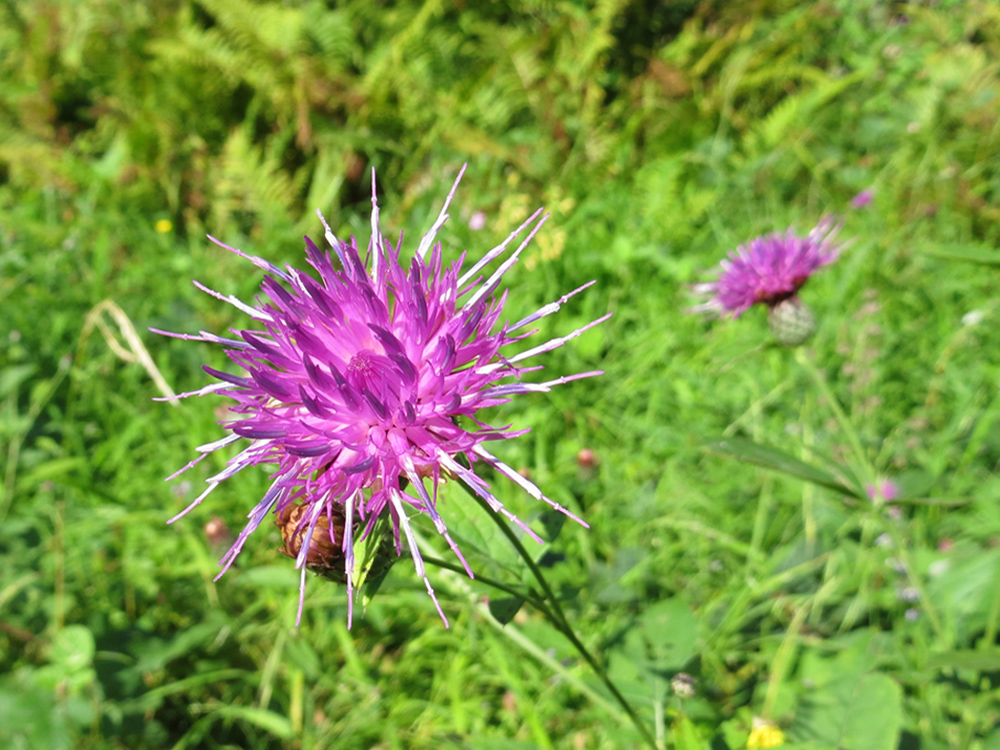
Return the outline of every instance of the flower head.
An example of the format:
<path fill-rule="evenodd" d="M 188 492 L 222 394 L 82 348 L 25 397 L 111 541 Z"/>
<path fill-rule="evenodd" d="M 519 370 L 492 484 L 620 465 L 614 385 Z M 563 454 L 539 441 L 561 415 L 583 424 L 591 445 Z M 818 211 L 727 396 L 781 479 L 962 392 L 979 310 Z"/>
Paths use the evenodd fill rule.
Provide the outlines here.
<path fill-rule="evenodd" d="M 769 720 L 758 717 L 753 717 L 752 722 L 752 729 L 746 743 L 747 750 L 758 750 L 779 747 L 785 744 L 785 736 L 782 730 L 775 724 Z"/>
<path fill-rule="evenodd" d="M 538 539 L 534 532 L 502 505 L 486 483 L 468 467 L 480 461 L 521 486 L 528 494 L 583 523 L 487 449 L 488 443 L 516 437 L 527 431 L 487 425 L 480 412 L 522 393 L 548 392 L 553 386 L 602 373 L 593 370 L 533 384 L 519 379 L 522 373 L 543 368 L 521 364 L 563 345 L 608 318 L 608 314 L 566 335 L 515 352 L 510 349 L 534 334 L 533 324 L 556 311 L 590 282 L 515 323 L 500 322 L 507 293 L 496 294 L 503 278 L 547 218 L 538 211 L 470 268 L 463 270 L 464 254 L 447 266 L 436 238 L 463 173 L 457 179 L 436 221 L 408 260 L 381 235 L 373 172 L 371 235 L 366 262 L 355 243 L 338 240 L 320 214 L 332 255 L 306 238 L 306 255 L 315 275 L 272 264 L 210 239 L 268 272 L 253 306 L 195 284 L 201 290 L 229 302 L 253 319 L 256 326 L 226 338 L 209 333 L 166 335 L 221 344 L 240 374 L 203 368 L 219 381 L 179 397 L 220 393 L 233 400 L 236 419 L 220 422 L 231 434 L 197 449 L 201 455 L 181 470 L 186 470 L 212 452 L 239 442 L 246 443 L 221 472 L 207 479 L 208 488 L 171 522 L 189 512 L 226 479 L 258 463 L 273 465 L 271 487 L 248 515 L 249 521 L 221 563 L 225 574 L 252 532 L 270 515 L 282 523 L 283 549 L 301 570 L 299 620 L 302 612 L 306 570 L 343 565 L 351 619 L 355 543 L 372 535 L 378 521 L 388 522 L 397 556 L 406 548 L 445 622 L 426 573 L 410 522 L 411 515 L 425 513 L 472 576 L 438 509 L 438 485 L 444 478 L 459 478 L 497 511 Z M 491 274 L 483 270 L 499 260 L 526 229 L 528 235 Z"/>
<path fill-rule="evenodd" d="M 783 234 L 778 232 L 756 238 L 747 245 L 742 245 L 721 262 L 722 272 L 716 280 L 696 287 L 697 292 L 709 298 L 706 302 L 696 307 L 695 311 L 712 312 L 737 318 L 754 304 L 761 303 L 771 308 L 795 295 L 814 272 L 837 258 L 838 249 L 833 240 L 838 228 L 830 219 L 824 219 L 805 237 L 798 236 L 790 229 Z"/>
<path fill-rule="evenodd" d="M 901 495 L 900 489 L 897 483 L 891 480 L 885 479 L 879 479 L 874 483 L 868 484 L 865 488 L 867 494 L 870 500 L 874 501 L 877 499 L 890 502 L 898 499 Z"/>
<path fill-rule="evenodd" d="M 853 197 L 850 203 L 851 208 L 856 210 L 864 208 L 870 204 L 874 197 L 874 191 L 871 189 L 865 189 Z"/>

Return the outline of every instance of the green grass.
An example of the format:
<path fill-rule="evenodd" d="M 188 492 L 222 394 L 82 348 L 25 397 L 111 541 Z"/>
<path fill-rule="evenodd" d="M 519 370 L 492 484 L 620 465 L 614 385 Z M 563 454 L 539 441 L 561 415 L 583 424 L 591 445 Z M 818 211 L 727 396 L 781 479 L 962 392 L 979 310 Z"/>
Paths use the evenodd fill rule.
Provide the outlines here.
<path fill-rule="evenodd" d="M 997 278 L 1000 190 L 1000 11 L 989 1 L 897 4 L 844 0 L 675 3 L 656 13 L 640 2 L 465 4 L 265 3 L 232 0 L 132 3 L 10 1 L 0 5 L 0 440 L 5 458 L 0 516 L 0 745 L 22 748 L 635 748 L 640 737 L 566 640 L 529 605 L 501 627 L 485 607 L 490 588 L 442 569 L 431 573 L 452 627 L 445 630 L 407 560 L 395 566 L 366 614 L 347 632 L 344 588 L 311 578 L 302 626 L 294 630 L 298 577 L 269 524 L 254 534 L 234 568 L 215 584 L 216 562 L 229 544 L 212 542 L 204 527 L 218 518 L 233 537 L 267 485 L 266 471 L 241 472 L 180 523 L 166 526 L 222 461 L 211 459 L 172 484 L 161 481 L 221 434 L 211 397 L 165 405 L 147 367 L 122 359 L 105 335 L 124 336 L 101 302 L 112 300 L 176 392 L 206 384 L 201 365 L 225 366 L 219 350 L 151 335 L 146 328 L 220 332 L 244 322 L 236 311 L 196 291 L 189 280 L 252 300 L 261 273 L 203 239 L 205 232 L 278 263 L 301 262 L 301 235 L 322 236 L 313 210 L 321 208 L 339 233 L 367 241 L 368 168 L 379 169 L 383 231 L 415 240 L 432 221 L 460 164 L 470 164 L 443 236 L 446 258 L 480 255 L 538 204 L 555 214 L 509 280 L 511 320 L 593 278 L 599 283 L 542 325 L 558 336 L 611 309 L 613 319 L 545 359 L 555 374 L 601 367 L 607 374 L 499 408 L 493 420 L 533 429 L 501 455 L 590 522 L 589 531 L 567 523 L 551 549 L 559 561 L 546 570 L 576 628 L 666 748 L 745 748 L 755 716 L 777 723 L 789 748 L 1000 748 L 1000 520 Z M 690 287 L 741 241 L 792 225 L 805 231 L 828 212 L 842 213 L 847 250 L 803 290 L 821 325 L 803 355 L 771 346 L 763 311 L 725 322 L 689 315 Z M 818 466 L 897 481 L 904 500 L 890 510 L 706 448 L 722 438 L 747 438 Z M 539 505 L 504 486 L 501 499 L 522 516 L 538 521 Z M 444 518 L 461 524 L 468 497 L 448 492 Z M 862 212 L 846 209 L 853 194 L 874 185 L 876 200 Z M 686 698 L 670 684 L 681 671 L 698 680 Z M 476 210 L 490 217 L 481 233 L 467 227 Z M 593 470 L 577 463 L 584 447 L 598 458 Z"/>

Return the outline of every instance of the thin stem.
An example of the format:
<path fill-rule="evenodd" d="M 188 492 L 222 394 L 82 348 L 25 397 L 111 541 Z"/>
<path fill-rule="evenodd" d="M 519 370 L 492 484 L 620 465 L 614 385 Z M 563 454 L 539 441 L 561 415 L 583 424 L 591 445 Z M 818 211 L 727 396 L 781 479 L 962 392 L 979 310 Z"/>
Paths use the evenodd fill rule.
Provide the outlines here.
<path fill-rule="evenodd" d="M 856 458 L 866 475 L 865 479 L 870 482 L 874 482 L 874 473 L 857 433 L 823 375 L 801 347 L 796 350 L 795 356 L 796 360 L 810 375 L 832 410 L 837 421 L 851 446 Z"/>
<path fill-rule="evenodd" d="M 567 619 L 556 596 L 536 562 L 510 527 L 499 514 L 495 513 L 484 499 L 461 483 L 470 496 L 475 499 L 507 538 L 528 566 L 538 583 L 551 607 L 548 616 L 549 620 L 569 641 L 594 671 L 624 710 L 649 746 L 655 750 L 658 746 L 648 728 L 641 721 L 635 711 L 611 680 L 603 667 L 580 640 Z"/>
<path fill-rule="evenodd" d="M 810 375 L 829 405 L 837 421 L 848 440 L 867 481 L 877 490 L 872 500 L 873 507 L 877 512 L 885 502 L 877 485 L 875 471 L 868 459 L 857 434 L 821 371 L 804 351 L 800 347 L 795 354 L 796 360 Z M 862 520 L 862 548 L 868 548 L 877 525 L 885 525 L 888 530 L 911 585 L 916 589 L 921 603 L 933 630 L 938 637 L 944 638 L 943 627 L 921 581 L 912 569 L 901 532 L 893 523 L 879 524 Z M 863 558 L 859 557 L 857 569 L 861 569 Z"/>
<path fill-rule="evenodd" d="M 904 568 L 910 585 L 916 589 L 919 600 L 935 634 L 940 638 L 945 639 L 945 634 L 941 622 L 921 580 L 914 572 L 908 552 L 905 546 L 905 540 L 896 525 L 890 521 L 887 526 L 899 560 Z"/>
<path fill-rule="evenodd" d="M 477 573 L 475 579 L 476 581 L 526 601 L 551 619 L 552 615 L 544 601 L 532 592 L 528 593 L 516 589 L 501 582 Z M 424 554 L 422 556 L 425 563 L 431 564 L 463 575 L 467 575 L 463 567 L 435 557 Z"/>
<path fill-rule="evenodd" d="M 20 453 L 23 443 L 42 411 L 53 397 L 70 370 L 73 359 L 65 356 L 60 359 L 57 372 L 48 382 L 40 397 L 29 408 L 20 433 L 13 435 L 9 446 L 3 485 L 0 489 L 0 523 L 4 522 L 13 498 Z M 17 404 L 17 393 L 16 388 L 8 401 L 13 414 Z"/>

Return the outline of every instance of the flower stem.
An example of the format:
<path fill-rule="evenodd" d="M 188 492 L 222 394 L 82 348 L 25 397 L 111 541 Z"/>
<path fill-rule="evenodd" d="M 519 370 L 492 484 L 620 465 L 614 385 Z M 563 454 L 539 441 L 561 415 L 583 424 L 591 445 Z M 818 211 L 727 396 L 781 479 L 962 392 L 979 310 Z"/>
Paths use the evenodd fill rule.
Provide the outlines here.
<path fill-rule="evenodd" d="M 492 510 L 484 499 L 462 484 L 470 496 L 476 500 L 510 542 L 525 562 L 541 588 L 549 608 L 538 608 L 559 632 L 563 634 L 593 670 L 628 716 L 647 744 L 654 750 L 659 748 L 648 727 L 644 725 L 635 711 L 612 681 L 604 668 L 581 641 L 570 624 L 556 596 L 537 563 L 505 520 Z"/>
<path fill-rule="evenodd" d="M 824 397 L 850 444 L 861 469 L 865 473 L 864 480 L 872 486 L 877 486 L 877 479 L 875 469 L 871 464 L 856 432 L 821 371 L 803 349 L 799 348 L 796 352 L 796 360 L 809 374 Z M 917 591 L 920 602 L 935 634 L 941 638 L 945 637 L 942 624 L 924 586 L 910 563 L 902 533 L 892 521 L 885 523 L 881 516 L 876 516 L 877 523 L 887 528 L 910 583 Z M 868 548 L 873 532 L 870 525 L 862 528 L 862 547 Z M 872 499 L 873 507 L 878 511 L 885 502 L 878 491 Z M 859 557 L 859 568 L 863 560 Z"/>
<path fill-rule="evenodd" d="M 795 359 L 808 373 L 826 401 L 849 443 L 861 470 L 865 473 L 864 480 L 870 483 L 875 483 L 875 473 L 872 468 L 866 452 L 862 446 L 858 435 L 828 383 L 824 375 L 804 350 L 800 346 L 795 353 Z"/>
<path fill-rule="evenodd" d="M 475 580 L 481 583 L 523 600 L 529 603 L 551 619 L 553 615 L 542 599 L 532 592 L 519 591 L 513 587 L 496 580 L 477 573 Z M 436 557 L 423 554 L 424 562 L 440 568 L 465 575 L 465 569 L 461 566 Z"/>

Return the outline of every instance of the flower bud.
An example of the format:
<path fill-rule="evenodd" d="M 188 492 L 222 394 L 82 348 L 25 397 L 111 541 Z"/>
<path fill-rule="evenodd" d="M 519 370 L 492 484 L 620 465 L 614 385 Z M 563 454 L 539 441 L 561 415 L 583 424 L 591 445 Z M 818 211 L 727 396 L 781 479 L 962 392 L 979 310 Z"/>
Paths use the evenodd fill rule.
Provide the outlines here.
<path fill-rule="evenodd" d="M 347 582 L 346 562 L 342 547 L 345 531 L 345 517 L 343 505 L 331 503 L 329 517 L 324 509 L 317 519 L 306 557 L 306 568 L 327 579 L 342 584 Z M 355 561 L 352 573 L 356 586 L 368 578 L 375 579 L 385 573 L 397 559 L 390 526 L 383 523 L 377 523 L 367 538 L 359 539 L 362 528 L 355 521 L 353 530 Z M 306 517 L 310 509 L 309 505 L 289 504 L 278 514 L 276 522 L 283 540 L 280 552 L 293 559 L 298 558 L 309 524 Z M 331 519 L 333 524 L 333 541 L 331 541 L 330 527 Z"/>
<path fill-rule="evenodd" d="M 816 322 L 815 317 L 807 305 L 800 300 L 796 295 L 778 303 L 770 308 L 769 317 L 769 326 L 778 343 L 784 346 L 794 347 L 802 344 L 812 337 L 816 330 Z"/>
<path fill-rule="evenodd" d="M 306 558 L 306 568 L 328 579 L 341 583 L 346 583 L 345 560 L 342 545 L 344 536 L 345 520 L 344 510 L 342 504 L 329 504 L 330 514 L 321 511 L 313 531 Z M 276 522 L 283 540 L 283 545 L 280 550 L 286 556 L 296 559 L 300 551 L 309 525 L 305 517 L 310 509 L 309 505 L 289 504 L 277 515 Z M 335 542 L 331 540 L 330 527 L 331 519 L 333 524 L 333 538 Z"/>

